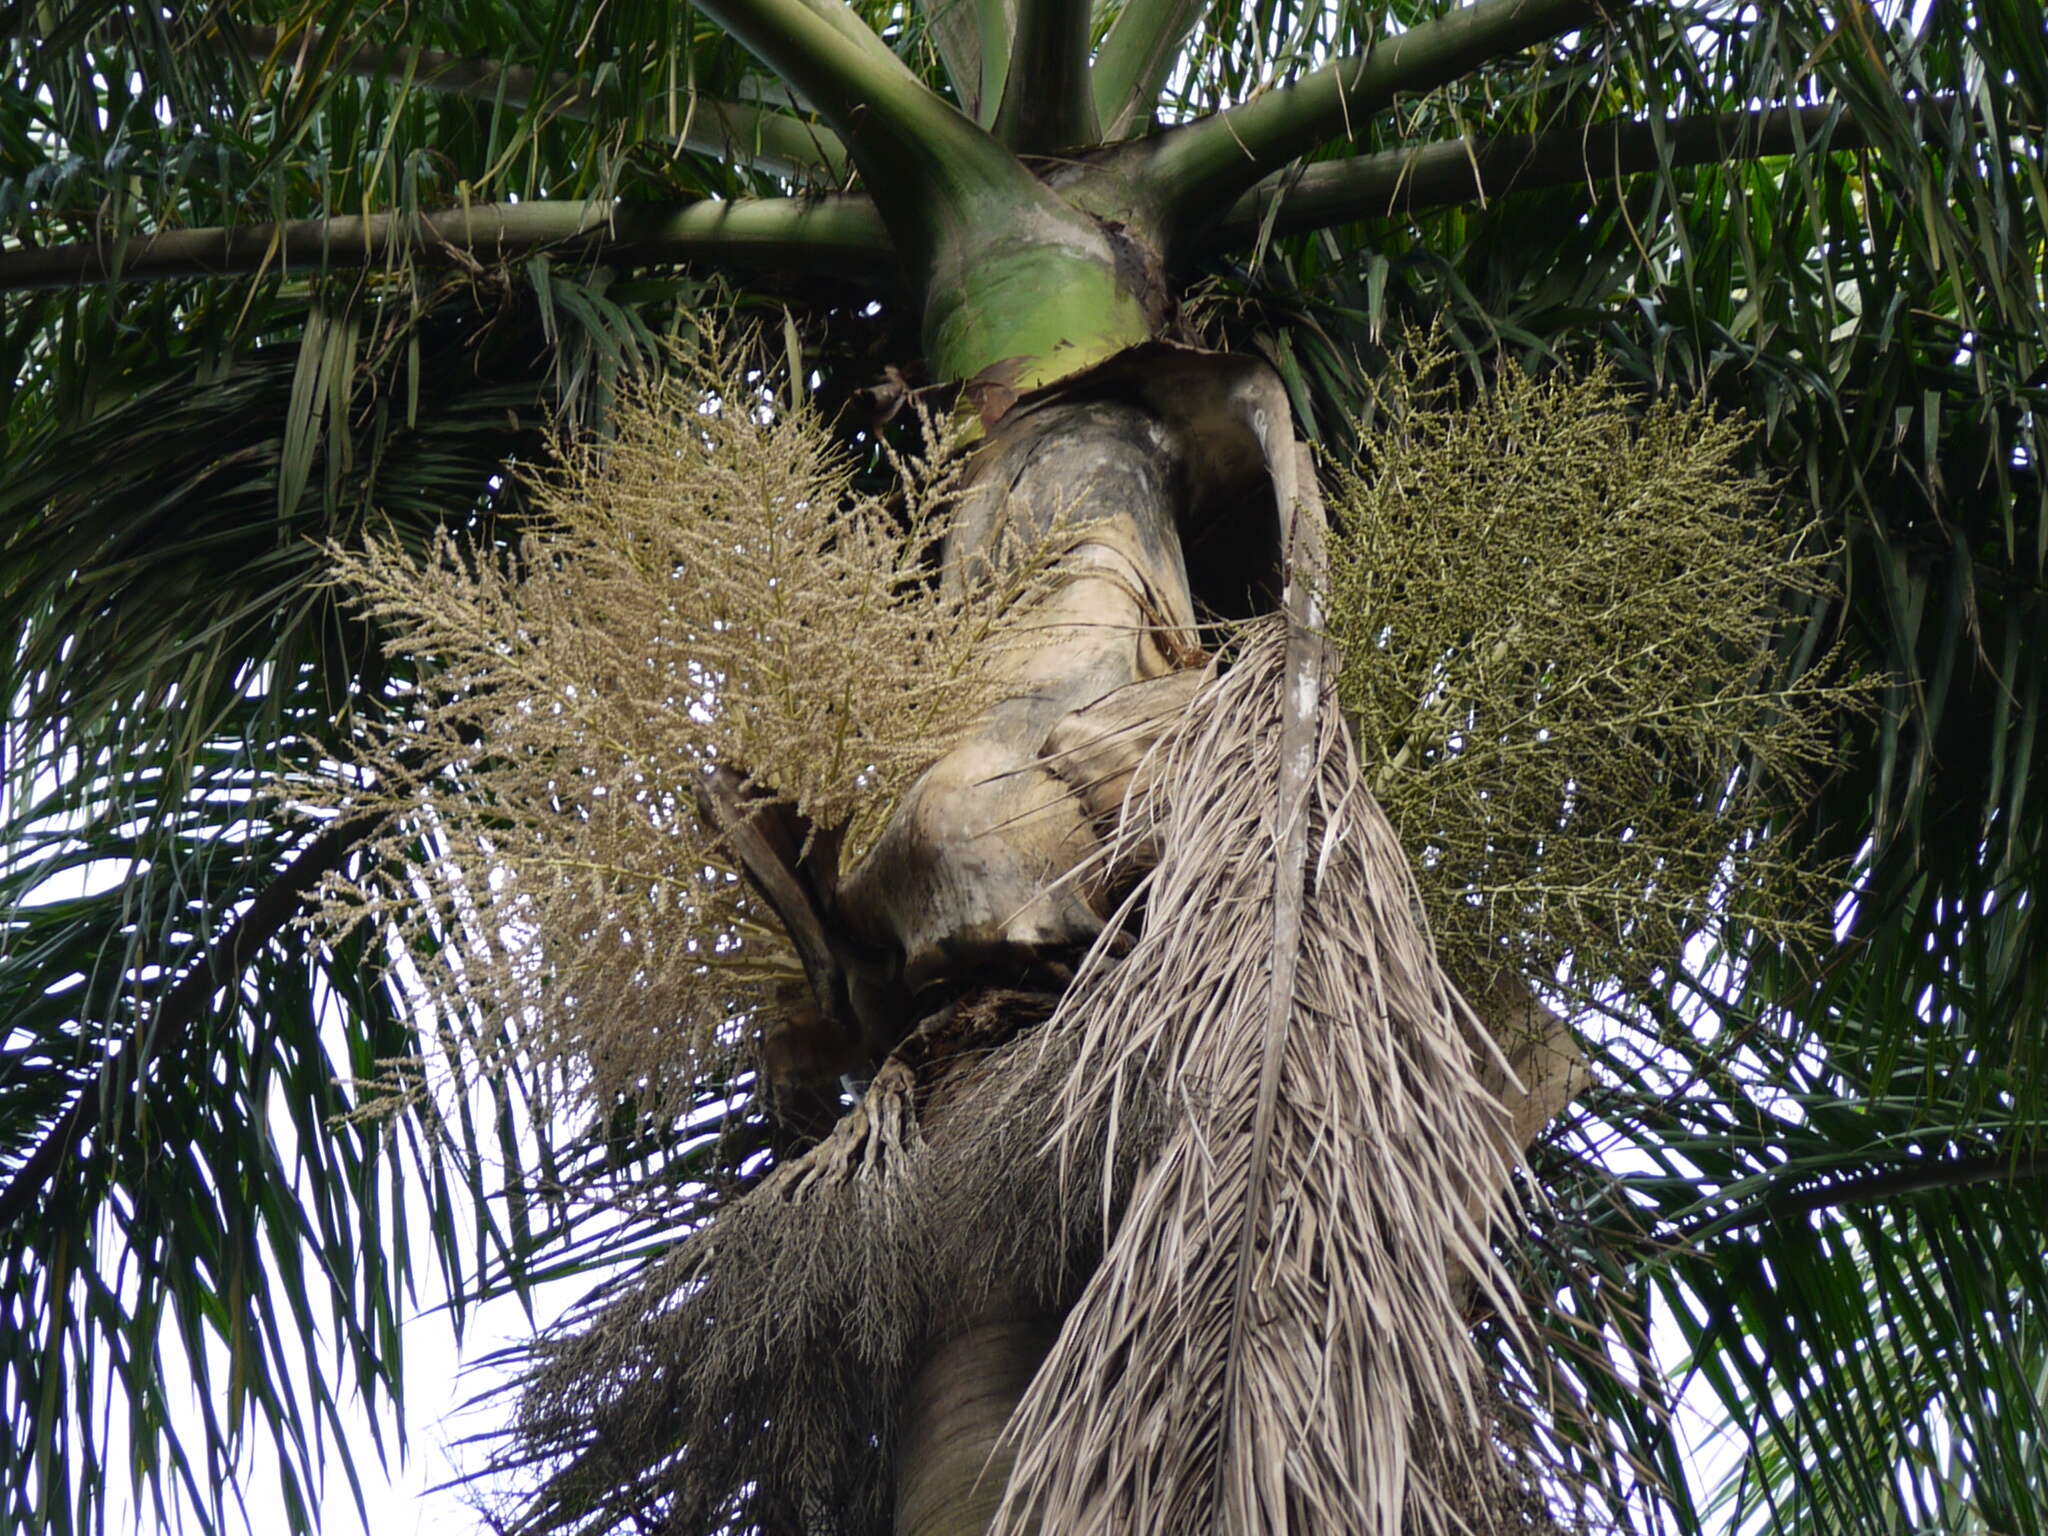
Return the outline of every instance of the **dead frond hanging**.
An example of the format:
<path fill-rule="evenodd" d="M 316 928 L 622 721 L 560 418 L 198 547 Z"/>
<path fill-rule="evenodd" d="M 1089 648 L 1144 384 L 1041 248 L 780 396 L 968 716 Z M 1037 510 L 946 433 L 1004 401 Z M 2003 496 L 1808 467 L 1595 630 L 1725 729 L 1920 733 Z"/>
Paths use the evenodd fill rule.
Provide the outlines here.
<path fill-rule="evenodd" d="M 1160 858 L 1124 914 L 1142 929 L 1093 951 L 1054 1019 L 1011 1049 L 1015 1094 L 1056 1071 L 1038 1106 L 1053 1177 L 1068 1176 L 1069 1220 L 1092 1205 L 1061 1153 L 1115 1139 L 1120 1118 L 1163 1100 L 1172 1118 L 1126 1199 L 1096 1191 L 1097 1219 L 1120 1204 L 1108 1248 L 1011 1425 L 1019 1454 L 998 1530 L 1085 1536 L 1136 1531 L 1449 1532 L 1454 1489 L 1490 1467 L 1466 1309 L 1475 1286 L 1498 1295 L 1486 1224 L 1506 1193 L 1509 1158 L 1501 1109 L 1479 1083 L 1484 1033 L 1438 969 L 1395 836 L 1365 791 L 1342 719 L 1328 700 L 1309 699 L 1301 879 L 1293 937 L 1276 940 L 1285 784 L 1286 623 L 1253 625 L 1233 665 L 1208 686 L 1162 745 L 1152 793 L 1128 809 L 1124 836 Z M 1275 977 L 1291 974 L 1274 1031 Z M 1085 1166 L 1116 1168 L 1115 1148 Z"/>
<path fill-rule="evenodd" d="M 606 436 L 567 444 L 532 486 L 542 522 L 516 547 L 479 548 L 449 535 L 424 552 L 385 542 L 335 554 L 337 574 L 402 651 L 432 669 L 362 739 L 360 758 L 312 801 L 387 814 L 361 881 L 334 883 L 323 920 L 336 930 L 369 918 L 383 926 L 417 972 L 414 989 L 437 1006 L 452 1061 L 489 1070 L 515 1047 L 600 1114 L 628 1098 L 649 1110 L 724 1072 L 767 988 L 800 976 L 784 939 L 699 819 L 696 791 L 710 765 L 732 767 L 857 855 L 920 769 L 944 752 L 999 691 L 991 670 L 1024 600 L 1053 562 L 1025 551 L 981 583 L 941 593 L 929 577 L 932 550 L 945 534 L 958 465 L 939 444 L 929 460 L 904 462 L 888 499 L 856 493 L 850 464 L 814 411 L 767 403 L 736 351 L 630 388 Z"/>
<path fill-rule="evenodd" d="M 1100 1230 L 1071 1211 L 1044 1145 L 1042 1113 L 1004 1122 L 989 1111 L 1016 1105 L 1005 1073 L 1016 1047 L 996 1051 L 966 1097 L 938 1109 L 928 1099 L 924 1051 L 970 1060 L 1046 1018 L 1043 996 L 995 991 L 948 1011 L 899 1048 L 855 1107 L 822 1142 L 777 1169 L 623 1290 L 603 1296 L 536 1344 L 500 1469 L 515 1488 L 516 1529 L 602 1532 L 630 1522 L 645 1528 L 876 1536 L 889 1530 L 898 1398 L 934 1339 L 980 1295 L 1027 1296 L 1055 1309 L 1070 1300 L 1100 1252 Z M 1120 1137 L 1126 1166 L 1158 1144 L 1158 1103 L 1148 1100 Z M 1102 1180 L 1120 1188 L 1120 1174 L 1100 1168 L 1101 1138 L 1077 1152 L 1075 1184 L 1089 1210 Z"/>
<path fill-rule="evenodd" d="M 1536 380 L 1510 367 L 1482 400 L 1461 399 L 1441 345 L 1423 339 L 1381 385 L 1384 428 L 1363 438 L 1358 465 L 1332 477 L 1330 632 L 1347 659 L 1340 688 L 1372 787 L 1407 848 L 1445 962 L 1470 986 L 1507 974 L 1549 979 L 1567 957 L 1585 981 L 1645 974 L 1702 930 L 1798 939 L 1826 920 L 1830 873 L 1781 855 L 1771 829 L 1800 805 L 1827 757 L 1840 714 L 1868 695 L 1815 665 L 1787 682 L 1783 635 L 1811 634 L 1833 558 L 1812 529 L 1786 531 L 1770 487 L 1739 465 L 1750 427 L 1695 405 L 1659 403 L 1638 414 L 1605 374 Z"/>
<path fill-rule="evenodd" d="M 536 1343 L 502 1469 L 518 1487 L 513 1526 L 540 1531 L 601 1531 L 658 1521 L 665 1530 L 874 1532 L 887 1529 L 892 1404 L 922 1331 L 924 1303 L 917 1198 L 932 1157 L 917 1127 L 908 1072 L 891 1063 L 827 1140 L 777 1171 L 621 1291 Z"/>

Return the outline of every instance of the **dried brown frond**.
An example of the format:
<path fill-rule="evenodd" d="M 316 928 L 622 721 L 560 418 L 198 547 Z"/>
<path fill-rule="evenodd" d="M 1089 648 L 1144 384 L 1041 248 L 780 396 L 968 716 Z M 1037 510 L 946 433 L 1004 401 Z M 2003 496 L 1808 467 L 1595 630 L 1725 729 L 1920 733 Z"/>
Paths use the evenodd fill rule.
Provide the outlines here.
<path fill-rule="evenodd" d="M 836 1530 L 886 1530 L 890 1407 L 920 1327 L 922 1293 L 910 1252 L 917 1223 L 911 1194 L 930 1162 L 901 1068 L 885 1067 L 859 1108 L 810 1154 L 782 1168 L 620 1294 L 535 1349 L 536 1367 L 522 1388 L 511 1465 L 543 1464 L 547 1475 L 524 1494 L 522 1523 L 541 1529 L 600 1529 L 655 1518 L 668 1530 L 806 1530 L 806 1511 L 831 1510 Z"/>
<path fill-rule="evenodd" d="M 820 828 L 845 829 L 844 857 L 856 858 L 906 786 L 996 698 L 995 660 L 1053 559 L 1027 550 L 976 583 L 941 592 L 930 574 L 958 470 L 941 443 L 927 461 L 904 462 L 888 499 L 855 493 L 850 465 L 815 412 L 765 403 L 739 352 L 717 352 L 627 391 L 606 436 L 566 444 L 532 487 L 543 521 L 515 550 L 444 537 L 423 553 L 388 541 L 334 554 L 336 573 L 418 669 L 421 681 L 361 743 L 360 760 L 314 800 L 390 813 L 360 882 L 334 884 L 323 921 L 339 929 L 369 919 L 389 933 L 439 1012 L 456 1070 L 492 1069 L 516 1048 L 598 1109 L 679 1101 L 706 1073 L 725 1074 L 767 987 L 797 975 L 788 947 L 698 818 L 696 790 L 708 765 L 731 765 Z"/>
<path fill-rule="evenodd" d="M 1637 414 L 1605 374 L 1535 380 L 1510 368 L 1476 404 L 1457 398 L 1443 349 L 1423 341 L 1381 387 L 1388 426 L 1365 440 L 1357 468 L 1334 476 L 1330 631 L 1346 658 L 1341 688 L 1373 789 L 1408 849 L 1439 945 L 1455 975 L 1478 985 L 1504 972 L 1549 979 L 1567 957 L 1584 980 L 1643 975 L 1703 929 L 1799 939 L 1827 918 L 1829 874 L 1781 854 L 1772 830 L 1800 805 L 1829 754 L 1838 717 L 1868 690 L 1835 684 L 1821 666 L 1784 685 L 1776 642 L 1819 604 L 1831 556 L 1811 529 L 1785 529 L 1769 485 L 1740 468 L 1749 426 L 1695 405 L 1660 403 Z"/>
<path fill-rule="evenodd" d="M 1026 1102 L 1023 1118 L 1002 1119 L 996 1111 L 1014 1108 L 1011 1047 L 984 1059 L 973 1049 L 949 1063 L 968 1072 L 914 1073 L 924 1033 L 881 1070 L 861 1102 L 820 1145 L 777 1170 L 632 1285 L 539 1343 L 503 1465 L 539 1472 L 521 1492 L 519 1526 L 539 1530 L 605 1529 L 650 1521 L 658 1529 L 885 1533 L 890 1527 L 896 1401 L 936 1333 L 976 1297 L 992 1291 L 1057 1307 L 1070 1298 L 1100 1250 L 1094 1222 L 1070 1216 L 1043 1138 L 1043 1102 Z M 1045 1018 L 1045 1004 L 1000 992 L 969 1006 L 965 1033 L 999 1041 Z M 1125 1154 L 1140 1156 L 1158 1139 L 1149 1120 L 1125 1136 Z M 963 1098 L 932 1104 L 925 1076 L 965 1086 Z M 1084 1180 L 1103 1176 L 1093 1163 L 1083 1163 Z"/>
<path fill-rule="evenodd" d="M 1128 811 L 1123 835 L 1160 853 L 1127 915 L 1143 908 L 1143 926 L 1120 959 L 1114 943 L 1097 945 L 1053 1020 L 1016 1050 L 1022 1079 L 1033 1051 L 1044 1051 L 1060 1075 L 1041 1105 L 1052 1155 L 1109 1140 L 1112 1169 L 1119 1119 L 1148 1100 L 1170 1106 L 1171 1120 L 1120 1208 L 1107 1249 L 1010 1426 L 1019 1454 L 997 1531 L 1102 1536 L 1138 1531 L 1280 1530 L 1437 1533 L 1453 1531 L 1487 1444 L 1466 1309 L 1472 1286 L 1500 1295 L 1484 1228 L 1508 1186 L 1503 1112 L 1478 1079 L 1484 1032 L 1444 978 L 1418 921 L 1406 859 L 1364 787 L 1337 709 L 1316 710 L 1307 762 L 1306 859 L 1270 1133 L 1256 1135 L 1280 941 L 1275 926 L 1289 758 L 1282 731 L 1287 645 L 1283 620 L 1252 625 L 1234 664 L 1208 686 L 1159 749 L 1154 791 Z M 1069 1201 L 1085 1212 L 1091 1192 L 1068 1173 Z M 1240 1258 L 1249 1251 L 1247 1306 L 1239 1309 Z"/>

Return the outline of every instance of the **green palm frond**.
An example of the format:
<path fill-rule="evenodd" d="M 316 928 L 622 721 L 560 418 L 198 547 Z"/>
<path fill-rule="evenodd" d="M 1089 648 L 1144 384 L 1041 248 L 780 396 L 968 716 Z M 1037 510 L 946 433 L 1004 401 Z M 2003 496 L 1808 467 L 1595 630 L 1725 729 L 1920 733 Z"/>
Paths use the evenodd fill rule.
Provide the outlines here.
<path fill-rule="evenodd" d="M 1800 1014 L 1714 995 L 1705 977 L 1692 977 L 1672 993 L 1673 1007 L 1615 1020 L 1600 1058 L 1612 1085 L 1587 1103 L 1583 1135 L 1612 1173 L 1576 1231 L 1604 1231 L 1619 1249 L 1661 1254 L 1651 1271 L 1663 1314 L 1684 1338 L 1687 1392 L 1719 1402 L 1743 1447 L 1715 1518 L 1761 1518 L 1778 1530 L 2041 1530 L 2048 1497 L 2035 1447 L 2048 1423 L 2038 1386 L 2038 1334 L 2048 1281 L 2037 1231 L 2048 1149 L 2010 1074 L 1970 1070 L 1958 1042 L 1933 1031 L 1901 1050 L 1895 1020 L 1865 1018 L 1866 983 L 1816 991 Z"/>
<path fill-rule="evenodd" d="M 4 1283 L 23 1328 L 9 1366 L 10 1522 L 59 1531 L 89 1524 L 109 1450 L 93 1429 L 109 1395 L 128 1404 L 135 1474 L 152 1492 L 219 1515 L 236 1444 L 257 1425 L 271 1428 L 292 1524 L 312 1526 L 326 1437 L 339 1434 L 342 1381 L 314 1341 L 333 1338 L 347 1374 L 371 1397 L 397 1388 L 397 1319 L 412 1276 L 394 1227 L 414 1176 L 448 1201 L 435 1152 L 405 1160 L 379 1131 L 338 1126 L 353 1081 L 409 1047 L 412 1027 L 354 949 L 316 952 L 291 925 L 312 880 L 346 854 L 352 835 L 292 829 L 267 791 L 281 762 L 317 754 L 378 674 L 375 646 L 323 591 L 314 532 L 360 526 L 373 499 L 383 516 L 435 522 L 450 508 L 489 512 L 479 488 L 538 419 L 531 377 L 454 390 L 433 379 L 411 423 L 373 407 L 306 441 L 289 516 L 278 513 L 299 351 L 287 345 L 260 351 L 213 378 L 190 364 L 183 379 L 139 380 L 80 427 L 27 432 L 7 488 L 4 613 L 12 637 L 4 984 L 15 999 L 5 1072 L 1 1204 L 8 1229 L 62 1234 L 61 1252 L 10 1246 Z M 429 338 L 419 365 L 443 377 L 472 363 L 461 338 Z M 176 1359 L 211 1406 L 195 1432 L 174 1387 Z"/>
<path fill-rule="evenodd" d="M 1 516 L 0 607 L 13 642 L 0 984 L 16 1002 L 0 1078 L 0 1228 L 63 1239 L 9 1249 L 1 1281 L 24 1328 L 9 1334 L 7 1520 L 53 1531 L 92 1527 L 122 1446 L 98 1428 L 106 1403 L 127 1404 L 137 1507 L 185 1508 L 218 1529 L 242 1444 L 269 1435 L 293 1529 L 315 1529 L 321 1499 L 358 1482 L 348 1397 L 396 1403 L 402 1376 L 399 1323 L 421 1283 L 457 1304 L 617 1254 L 645 1224 L 606 1212 L 603 1190 L 628 1166 L 683 1180 L 761 1151 L 760 1127 L 678 1139 L 626 1109 L 609 1124 L 548 1131 L 515 1075 L 456 1118 L 392 1129 L 356 1118 L 371 1084 L 419 1047 L 411 1004 L 373 936 L 317 942 L 297 923 L 364 829 L 295 823 L 272 790 L 334 754 L 395 684 L 380 637 L 331 588 L 326 547 L 375 535 L 421 550 L 445 527 L 488 541 L 526 513 L 516 465 L 538 461 L 551 421 L 599 416 L 622 373 L 653 368 L 689 321 L 694 282 L 643 283 L 622 302 L 604 274 L 533 266 L 377 299 L 318 284 L 261 286 L 219 300 L 264 318 L 253 347 L 213 344 L 224 321 L 204 290 L 153 290 L 130 331 L 75 373 L 60 354 L 22 376 Z M 93 316 L 119 299 L 84 293 L 35 302 Z M 597 1203 L 570 1227 L 561 1190 Z M 193 1419 L 185 1378 L 210 1407 Z"/>

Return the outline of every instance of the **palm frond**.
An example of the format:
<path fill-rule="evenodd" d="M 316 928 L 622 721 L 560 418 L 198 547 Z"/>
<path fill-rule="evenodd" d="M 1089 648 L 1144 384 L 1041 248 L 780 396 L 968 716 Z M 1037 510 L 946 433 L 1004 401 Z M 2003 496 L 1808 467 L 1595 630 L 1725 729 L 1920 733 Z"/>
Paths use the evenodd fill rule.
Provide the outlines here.
<path fill-rule="evenodd" d="M 1392 831 L 1366 794 L 1337 710 L 1310 708 L 1303 749 L 1281 723 L 1298 687 L 1286 625 L 1269 621 L 1162 745 L 1163 762 L 1127 836 L 1158 846 L 1160 864 L 1141 889 L 1146 926 L 1124 956 L 1100 944 L 1044 1033 L 1073 1038 L 1050 1056 L 1059 1068 L 1053 1146 L 1111 1141 L 1141 1091 L 1177 1106 L 1171 1127 L 1131 1190 L 1104 1255 L 1012 1422 L 1019 1454 L 998 1528 L 1110 1533 L 1140 1528 L 1451 1530 L 1472 1514 L 1493 1529 L 1491 1456 L 1464 1315 L 1470 1287 L 1498 1302 L 1500 1287 L 1484 1230 L 1508 1183 L 1504 1117 L 1477 1072 L 1489 1046 L 1468 1008 L 1443 978 L 1414 915 L 1416 898 Z M 1290 805 L 1288 774 L 1306 759 L 1308 774 Z M 1301 879 L 1298 905 L 1271 887 Z M 1298 928 L 1274 932 L 1275 915 L 1292 911 Z"/>
<path fill-rule="evenodd" d="M 282 761 L 310 765 L 382 672 L 376 645 L 320 588 L 314 530 L 360 529 L 371 505 L 414 525 L 491 512 L 483 487 L 536 423 L 540 394 L 527 356 L 476 388 L 468 327 L 450 317 L 398 343 L 384 369 L 345 362 L 293 443 L 291 404 L 307 397 L 301 348 L 280 345 L 211 373 L 199 359 L 123 380 L 70 410 L 35 385 L 62 382 L 54 367 L 16 396 L 14 466 L 5 491 L 8 739 L 5 987 L 19 1000 L 7 1049 L 0 1204 L 10 1234 L 67 1234 L 55 1259 L 47 1243 L 9 1242 L 5 1283 L 22 1330 L 9 1370 L 9 1520 L 57 1532 L 94 1526 L 112 1451 L 98 1428 L 111 1400 L 126 1401 L 138 1504 L 187 1505 L 219 1521 L 238 1446 L 259 1429 L 275 1439 L 290 1523 L 313 1527 L 330 1436 L 345 1448 L 338 1468 L 353 1483 L 341 1384 L 316 1342 L 331 1337 L 353 1382 L 374 1401 L 399 1386 L 398 1318 L 413 1275 L 395 1224 L 413 1178 L 450 1199 L 437 1148 L 407 1156 L 379 1132 L 330 1124 L 351 1102 L 337 1084 L 406 1049 L 413 1028 L 393 995 L 368 980 L 362 945 L 321 949 L 294 928 L 316 876 L 347 852 L 343 829 L 297 834 L 277 820 L 268 787 Z M 427 381 L 411 418 L 387 384 L 409 358 Z M 189 1373 L 208 1408 L 193 1420 L 174 1384 Z"/>

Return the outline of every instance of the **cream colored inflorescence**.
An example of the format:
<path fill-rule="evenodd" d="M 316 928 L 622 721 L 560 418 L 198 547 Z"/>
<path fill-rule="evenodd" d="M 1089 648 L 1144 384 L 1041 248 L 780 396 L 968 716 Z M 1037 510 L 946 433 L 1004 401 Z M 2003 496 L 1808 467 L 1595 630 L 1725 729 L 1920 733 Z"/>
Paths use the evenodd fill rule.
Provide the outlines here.
<path fill-rule="evenodd" d="M 958 466 L 943 441 L 925 460 L 899 461 L 886 494 L 856 491 L 853 465 L 814 411 L 773 401 L 737 350 L 721 351 L 626 393 L 606 435 L 564 445 L 528 487 L 541 516 L 514 545 L 449 536 L 422 552 L 384 541 L 334 553 L 336 575 L 417 671 L 417 686 L 361 732 L 359 757 L 311 799 L 327 808 L 388 813 L 359 878 L 332 883 L 320 923 L 333 933 L 373 920 L 442 1021 L 444 1057 L 459 1072 L 496 1069 L 515 1051 L 598 1114 L 630 1096 L 646 1110 L 677 1103 L 706 1078 L 729 1074 L 767 989 L 800 976 L 786 942 L 697 817 L 696 784 L 709 764 L 732 765 L 823 830 L 843 831 L 848 862 L 873 838 L 902 791 L 995 697 L 988 665 L 1050 561 L 1026 557 L 975 589 L 941 595 L 930 576 Z M 404 1063 L 388 1087 L 416 1093 L 423 1063 Z"/>

